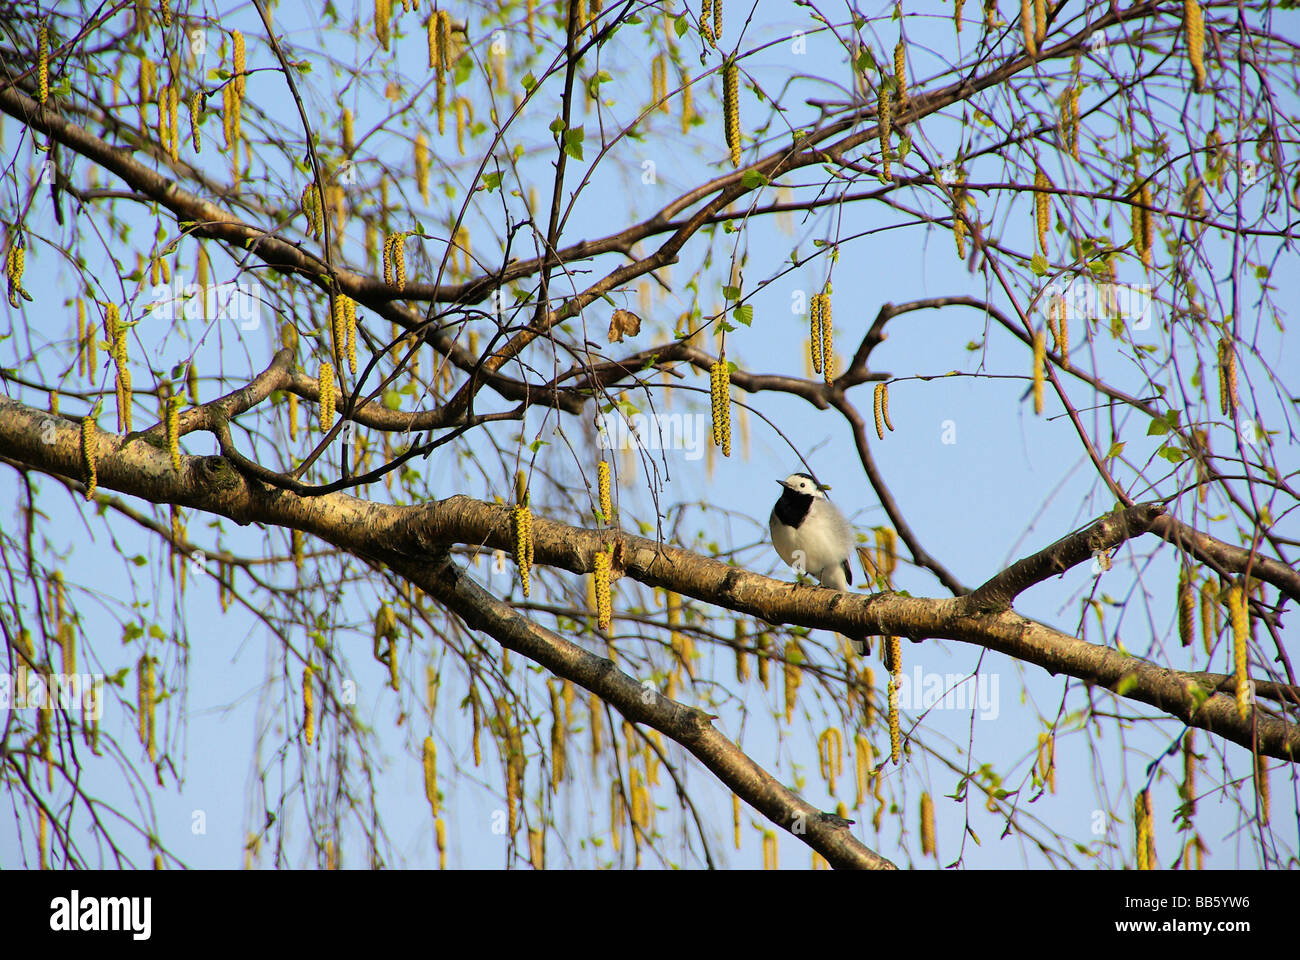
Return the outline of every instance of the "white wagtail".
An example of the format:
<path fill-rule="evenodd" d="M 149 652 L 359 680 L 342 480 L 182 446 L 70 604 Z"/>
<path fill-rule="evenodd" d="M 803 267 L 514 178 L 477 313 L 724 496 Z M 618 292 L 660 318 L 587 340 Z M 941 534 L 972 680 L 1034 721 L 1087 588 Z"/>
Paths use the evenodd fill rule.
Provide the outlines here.
<path fill-rule="evenodd" d="M 825 587 L 847 592 L 852 582 L 850 559 L 854 551 L 855 539 L 851 525 L 837 507 L 827 499 L 822 487 L 807 473 L 796 473 L 778 482 L 783 489 L 771 512 L 769 528 L 773 545 L 780 556 L 797 574 L 810 573 Z M 865 640 L 853 639 L 854 650 L 860 654 L 869 649 Z"/>

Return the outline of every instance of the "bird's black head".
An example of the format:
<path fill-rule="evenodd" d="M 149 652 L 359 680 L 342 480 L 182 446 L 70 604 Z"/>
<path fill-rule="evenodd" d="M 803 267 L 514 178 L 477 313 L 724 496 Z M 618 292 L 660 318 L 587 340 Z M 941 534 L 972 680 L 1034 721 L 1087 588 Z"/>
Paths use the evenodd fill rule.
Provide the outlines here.
<path fill-rule="evenodd" d="M 781 495 L 774 508 L 777 519 L 784 525 L 795 528 L 800 527 L 809 512 L 814 498 L 823 496 L 814 478 L 805 473 L 795 473 L 783 480 L 776 481 L 783 486 Z"/>

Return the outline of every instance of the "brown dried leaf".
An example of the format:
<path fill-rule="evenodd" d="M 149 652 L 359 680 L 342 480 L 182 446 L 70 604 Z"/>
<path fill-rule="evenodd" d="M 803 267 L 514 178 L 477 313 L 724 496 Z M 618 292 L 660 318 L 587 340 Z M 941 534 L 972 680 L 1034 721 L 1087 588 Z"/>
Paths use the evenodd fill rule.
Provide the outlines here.
<path fill-rule="evenodd" d="M 625 335 L 634 337 L 639 334 L 642 322 L 639 316 L 625 309 L 614 310 L 611 320 L 608 337 L 610 343 L 622 342 Z"/>

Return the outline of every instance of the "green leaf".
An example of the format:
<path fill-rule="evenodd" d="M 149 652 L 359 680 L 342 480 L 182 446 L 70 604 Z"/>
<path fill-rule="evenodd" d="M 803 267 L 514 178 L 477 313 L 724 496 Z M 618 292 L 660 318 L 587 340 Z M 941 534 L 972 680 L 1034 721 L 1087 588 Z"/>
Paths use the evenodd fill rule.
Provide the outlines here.
<path fill-rule="evenodd" d="M 741 295 L 741 291 L 739 287 L 731 286 L 724 286 L 722 291 L 725 298 L 729 300 L 738 300 Z"/>
<path fill-rule="evenodd" d="M 1176 446 L 1164 445 L 1157 451 L 1158 455 L 1170 462 L 1176 464 L 1180 462 L 1186 458 L 1186 452 L 1181 448 Z"/>
<path fill-rule="evenodd" d="M 769 185 L 770 181 L 769 178 L 759 171 L 751 168 L 746 170 L 742 175 L 742 186 L 750 190 Z"/>
<path fill-rule="evenodd" d="M 531 71 L 528 71 L 521 80 L 521 84 L 525 91 L 530 91 L 537 85 L 537 81 Z"/>
<path fill-rule="evenodd" d="M 564 152 L 575 160 L 579 161 L 583 161 L 583 149 L 584 131 L 583 127 L 577 127 L 566 131 L 564 135 Z"/>
<path fill-rule="evenodd" d="M 683 37 L 689 28 L 689 23 L 687 15 L 683 14 L 675 19 L 674 29 L 678 38 Z"/>
<path fill-rule="evenodd" d="M 483 185 L 488 192 L 493 192 L 500 187 L 503 175 L 499 172 L 492 172 L 484 175 L 483 180 Z"/>
<path fill-rule="evenodd" d="M 1048 264 L 1045 257 L 1041 254 L 1035 254 L 1030 261 L 1030 267 L 1036 276 L 1040 277 L 1045 276 L 1048 271 Z"/>
<path fill-rule="evenodd" d="M 1138 678 L 1136 673 L 1126 673 L 1120 679 L 1115 687 L 1115 693 L 1119 696 L 1125 696 L 1135 688 L 1138 684 Z"/>
<path fill-rule="evenodd" d="M 743 325 L 748 326 L 752 325 L 753 315 L 753 308 L 752 304 L 743 304 L 737 306 L 733 312 L 736 320 Z"/>
<path fill-rule="evenodd" d="M 1110 459 L 1119 455 L 1125 447 L 1126 443 L 1122 441 L 1115 441 L 1112 444 L 1107 454 L 1105 459 Z"/>

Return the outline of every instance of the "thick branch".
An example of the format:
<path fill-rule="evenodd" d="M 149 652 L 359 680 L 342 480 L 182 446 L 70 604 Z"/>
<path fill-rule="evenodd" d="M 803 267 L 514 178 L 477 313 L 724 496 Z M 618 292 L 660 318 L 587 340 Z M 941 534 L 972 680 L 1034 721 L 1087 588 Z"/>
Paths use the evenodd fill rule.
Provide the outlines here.
<path fill-rule="evenodd" d="M 1093 556 L 1110 550 L 1122 543 L 1147 532 L 1164 511 L 1163 505 L 1147 503 L 1107 514 L 1084 529 L 1068 535 L 1046 548 L 1013 564 L 968 595 L 964 601 L 972 612 L 995 612 L 1009 609 L 1015 598 L 1027 588 L 1064 572 Z"/>

